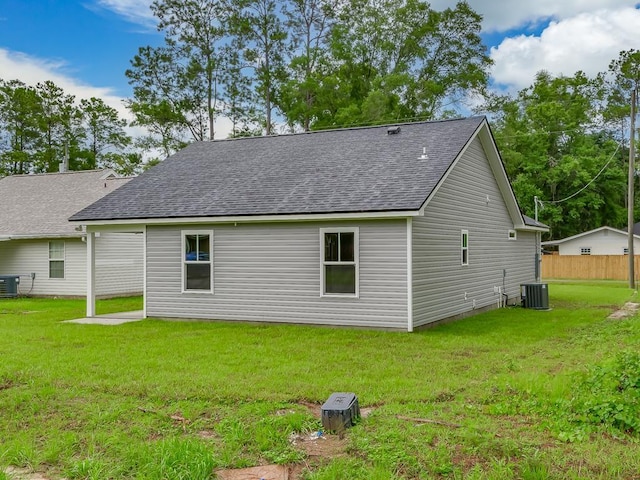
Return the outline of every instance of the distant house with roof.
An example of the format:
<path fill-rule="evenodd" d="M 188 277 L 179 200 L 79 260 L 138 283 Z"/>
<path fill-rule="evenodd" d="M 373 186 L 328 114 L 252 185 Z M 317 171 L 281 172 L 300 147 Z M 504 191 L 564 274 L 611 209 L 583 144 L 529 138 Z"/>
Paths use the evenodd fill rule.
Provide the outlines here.
<path fill-rule="evenodd" d="M 94 236 L 106 231 L 144 232 L 145 243 L 145 316 L 375 327 L 409 331 L 430 323 L 519 300 L 520 284 L 535 281 L 539 234 L 548 228 L 521 214 L 485 117 L 359 128 L 194 143 L 71 217 L 76 224 L 86 226 L 89 249 L 94 245 Z M 87 316 L 95 315 L 93 287 L 88 285 Z M 87 278 L 93 278 L 91 262 Z"/>
<path fill-rule="evenodd" d="M 119 178 L 112 170 L 96 170 L 59 173 L 8 176 L 0 179 L 0 196 L 3 200 L 3 205 L 0 209 L 0 275 L 20 275 L 19 293 L 35 295 L 76 296 L 86 296 L 87 277 L 87 261 L 86 234 L 80 226 L 69 223 L 68 217 L 128 182 L 130 178 Z M 143 291 L 143 240 L 140 234 L 103 232 L 96 240 L 96 263 L 98 275 L 95 281 L 97 296 L 112 296 L 139 293 Z"/>
<path fill-rule="evenodd" d="M 594 229 L 562 239 L 542 242 L 543 247 L 557 246 L 559 255 L 621 255 L 628 254 L 628 232 L 607 226 Z M 634 253 L 640 253 L 640 236 L 634 233 Z"/>

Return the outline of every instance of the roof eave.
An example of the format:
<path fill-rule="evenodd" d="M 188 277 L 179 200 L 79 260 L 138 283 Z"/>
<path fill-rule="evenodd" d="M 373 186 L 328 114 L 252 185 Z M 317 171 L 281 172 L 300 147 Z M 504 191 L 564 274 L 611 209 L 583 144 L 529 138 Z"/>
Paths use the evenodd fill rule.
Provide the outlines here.
<path fill-rule="evenodd" d="M 48 239 L 71 238 L 81 238 L 85 236 L 85 234 L 81 232 L 70 232 L 68 233 L 58 233 L 54 234 L 48 233 L 26 234 L 12 234 L 0 236 L 0 241 L 21 240 Z"/>
<path fill-rule="evenodd" d="M 542 227 L 526 225 L 521 225 L 523 226 L 517 226 L 515 229 L 518 231 L 525 231 L 536 232 L 545 233 L 549 232 L 549 228 L 547 227 Z"/>
<path fill-rule="evenodd" d="M 144 224 L 148 225 L 187 224 L 243 223 L 301 222 L 306 221 L 335 220 L 356 220 L 379 219 L 388 219 L 412 217 L 421 215 L 419 210 L 399 210 L 394 211 L 351 212 L 335 213 L 289 214 L 254 215 L 213 216 L 203 217 L 139 218 L 117 219 L 87 220 L 69 220 L 75 224 L 90 225 L 94 226 L 105 225 L 137 225 Z"/>

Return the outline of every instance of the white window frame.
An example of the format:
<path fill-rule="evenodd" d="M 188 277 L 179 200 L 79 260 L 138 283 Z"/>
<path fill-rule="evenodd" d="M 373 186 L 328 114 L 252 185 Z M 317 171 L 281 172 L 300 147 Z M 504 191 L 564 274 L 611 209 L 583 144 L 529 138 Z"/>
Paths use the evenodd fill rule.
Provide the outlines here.
<path fill-rule="evenodd" d="M 469 266 L 469 231 L 466 229 L 462 229 L 460 237 L 460 255 L 461 266 Z M 465 235 L 466 237 L 466 247 L 465 244 Z M 466 263 L 465 260 L 465 253 L 466 251 Z"/>
<path fill-rule="evenodd" d="M 628 247 L 623 247 L 623 255 L 627 255 L 629 254 L 629 250 Z"/>
<path fill-rule="evenodd" d="M 336 297 L 359 298 L 359 227 L 337 227 L 333 228 L 319 228 L 320 248 L 320 297 Z M 326 293 L 325 278 L 325 267 L 328 265 L 355 265 L 355 293 Z M 326 233 L 354 233 L 354 261 L 350 262 L 340 261 L 325 261 L 325 245 L 324 241 Z"/>
<path fill-rule="evenodd" d="M 512 229 L 508 230 L 508 239 L 512 241 L 513 241 L 517 240 L 517 231 Z"/>
<path fill-rule="evenodd" d="M 214 270 L 213 266 L 214 252 L 214 234 L 213 230 L 198 230 L 181 230 L 181 250 L 180 254 L 181 262 L 181 292 L 187 294 L 214 294 Z M 186 289 L 186 265 L 191 264 L 202 264 L 209 263 L 210 267 L 210 290 L 204 290 Z M 209 261 L 205 262 L 200 260 L 188 261 L 185 259 L 186 243 L 186 235 L 209 235 Z"/>
<path fill-rule="evenodd" d="M 52 280 L 64 280 L 66 277 L 66 242 L 63 240 L 50 240 L 47 245 L 48 247 L 48 278 Z M 61 261 L 63 264 L 63 277 L 51 277 L 51 262 L 56 260 L 57 262 Z M 62 243 L 62 258 L 51 258 L 51 243 Z"/>
<path fill-rule="evenodd" d="M 580 247 L 580 255 L 591 255 L 591 247 Z"/>

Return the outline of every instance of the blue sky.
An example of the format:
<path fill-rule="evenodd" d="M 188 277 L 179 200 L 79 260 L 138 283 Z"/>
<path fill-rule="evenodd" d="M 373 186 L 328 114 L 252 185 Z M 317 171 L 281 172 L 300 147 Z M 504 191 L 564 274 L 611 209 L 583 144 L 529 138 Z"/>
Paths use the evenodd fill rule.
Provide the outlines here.
<path fill-rule="evenodd" d="M 111 88 L 115 95 L 130 96 L 130 91 L 124 73 L 139 47 L 145 45 L 155 45 L 161 43 L 162 37 L 153 27 L 132 22 L 124 16 L 102 6 L 92 0 L 0 0 L 0 47 L 15 53 L 20 53 L 58 65 L 57 71 L 91 85 Z M 0 78 L 6 78 L 8 73 L 0 72 Z"/>
<path fill-rule="evenodd" d="M 161 44 L 162 38 L 155 30 L 149 7 L 151 0 L 0 0 L 0 77 L 6 80 L 16 78 L 30 84 L 49 79 L 79 98 L 99 96 L 126 115 L 122 100 L 132 94 L 124 73 L 139 46 Z M 555 74 L 571 75 L 579 69 L 591 74 L 606 70 L 608 64 L 622 50 L 640 47 L 640 11 L 636 2 L 629 0 L 467 0 L 471 7 L 483 15 L 483 37 L 495 64 L 492 71 L 492 84 L 513 91 L 529 86 L 537 70 L 545 69 Z M 455 0 L 431 0 L 432 8 L 441 9 L 455 5 Z"/>

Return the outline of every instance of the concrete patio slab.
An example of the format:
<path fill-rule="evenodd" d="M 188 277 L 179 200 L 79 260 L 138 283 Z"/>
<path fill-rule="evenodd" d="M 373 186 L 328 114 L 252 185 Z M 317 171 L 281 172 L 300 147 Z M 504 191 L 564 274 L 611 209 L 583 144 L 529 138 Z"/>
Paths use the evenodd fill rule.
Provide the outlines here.
<path fill-rule="evenodd" d="M 64 321 L 63 323 L 90 324 L 99 325 L 117 325 L 144 320 L 144 313 L 141 309 L 140 311 L 124 312 L 120 312 L 112 314 L 99 315 L 95 317 L 88 317 Z"/>

